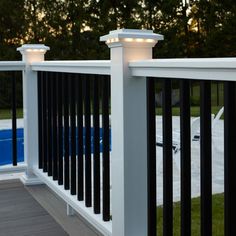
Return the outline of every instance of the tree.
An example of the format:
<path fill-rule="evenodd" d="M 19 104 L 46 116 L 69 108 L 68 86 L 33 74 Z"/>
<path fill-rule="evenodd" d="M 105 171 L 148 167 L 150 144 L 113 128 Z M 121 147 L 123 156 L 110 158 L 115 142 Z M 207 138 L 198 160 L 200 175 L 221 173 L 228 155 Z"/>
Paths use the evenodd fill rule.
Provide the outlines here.
<path fill-rule="evenodd" d="M 26 28 L 27 28 L 24 14 L 20 14 L 20 9 L 24 9 L 24 1 L 22 0 L 9 1 L 7 0 L 1 0 L 0 3 L 0 48 L 1 46 L 0 55 L 0 59 L 3 60 L 15 59 L 20 58 L 15 54 L 16 47 L 22 44 L 22 40 L 25 36 Z"/>

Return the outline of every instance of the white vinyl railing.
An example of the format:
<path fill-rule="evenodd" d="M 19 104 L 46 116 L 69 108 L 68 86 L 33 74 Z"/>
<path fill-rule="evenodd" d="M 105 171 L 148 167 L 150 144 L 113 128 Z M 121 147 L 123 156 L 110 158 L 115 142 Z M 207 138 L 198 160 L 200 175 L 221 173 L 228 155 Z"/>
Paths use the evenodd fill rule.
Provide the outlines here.
<path fill-rule="evenodd" d="M 140 76 L 151 77 L 168 78 L 184 79 L 203 80 L 210 80 L 231 81 L 235 81 L 236 79 L 235 75 L 236 71 L 236 58 L 198 58 L 196 59 L 157 59 L 134 61 L 129 63 L 129 67 L 131 71 L 132 76 Z"/>
<path fill-rule="evenodd" d="M 51 61 L 35 62 L 31 64 L 32 70 L 35 71 L 60 72 L 69 73 L 94 74 L 101 75 L 110 75 L 110 61 L 104 61 L 100 60 L 96 61 L 91 60 L 89 61 Z"/>
<path fill-rule="evenodd" d="M 25 68 L 25 63 L 21 61 L 0 61 L 0 71 L 23 71 Z"/>

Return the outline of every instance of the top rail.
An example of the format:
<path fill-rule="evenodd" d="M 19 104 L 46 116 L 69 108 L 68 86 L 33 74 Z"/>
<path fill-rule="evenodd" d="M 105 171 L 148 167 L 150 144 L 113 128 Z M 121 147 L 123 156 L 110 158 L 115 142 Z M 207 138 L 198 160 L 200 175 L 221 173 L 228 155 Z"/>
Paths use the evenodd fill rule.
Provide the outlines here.
<path fill-rule="evenodd" d="M 21 71 L 25 69 L 25 63 L 21 61 L 0 61 L 0 71 Z"/>
<path fill-rule="evenodd" d="M 50 61 L 36 62 L 31 64 L 33 72 L 34 71 L 39 71 L 56 72 L 77 73 L 89 74 L 110 75 L 110 60 L 96 60 L 98 61 L 93 60 L 89 60 L 87 61 Z"/>
<path fill-rule="evenodd" d="M 211 80 L 232 81 L 236 81 L 236 58 L 199 58 L 195 59 L 158 59 L 138 61 L 134 61 L 129 63 L 129 67 L 131 71 L 131 76 L 138 76 L 168 78 L 195 79 L 200 80 Z"/>

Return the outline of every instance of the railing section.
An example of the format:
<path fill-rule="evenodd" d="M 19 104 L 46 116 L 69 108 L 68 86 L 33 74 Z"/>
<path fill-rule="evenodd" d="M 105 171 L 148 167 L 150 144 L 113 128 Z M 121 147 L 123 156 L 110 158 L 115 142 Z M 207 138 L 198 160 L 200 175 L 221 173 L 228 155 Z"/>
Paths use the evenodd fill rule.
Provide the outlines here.
<path fill-rule="evenodd" d="M 191 147 L 192 139 L 191 134 L 190 109 L 191 105 L 190 98 L 190 85 L 193 80 L 183 79 L 175 80 L 175 87 L 178 82 L 180 94 L 179 96 L 180 100 L 180 189 L 181 193 L 180 204 L 180 216 L 181 218 L 179 226 L 173 225 L 174 220 L 173 213 L 173 161 L 175 157 L 173 156 L 172 119 L 172 97 L 171 93 L 172 89 L 173 79 L 169 78 L 162 79 L 151 77 L 147 79 L 147 84 L 148 134 L 148 224 L 149 236 L 159 235 L 163 231 L 163 235 L 174 235 L 174 230 L 181 232 L 181 235 L 192 235 L 191 188 Z M 200 230 L 199 234 L 204 236 L 213 234 L 213 225 L 212 186 L 212 126 L 211 103 L 211 81 L 199 81 L 200 91 L 200 192 Z M 235 199 L 236 189 L 236 176 L 235 167 L 236 167 L 234 143 L 236 139 L 236 128 L 235 124 L 236 114 L 236 96 L 235 82 L 224 82 L 224 183 L 224 215 L 225 219 L 224 224 L 225 235 L 235 235 L 234 218 L 234 212 L 236 209 Z M 161 232 L 157 227 L 157 207 L 156 170 L 157 159 L 156 149 L 157 141 L 155 137 L 159 135 L 163 137 L 162 145 L 163 149 L 163 219 Z M 162 108 L 163 117 L 162 121 L 163 129 L 163 133 L 156 133 L 156 112 Z M 155 97 L 157 84 L 161 85 L 162 97 L 162 105 L 157 107 Z"/>
<path fill-rule="evenodd" d="M 110 141 L 110 128 L 109 124 L 110 102 L 110 76 L 102 75 L 80 74 L 52 72 L 38 72 L 38 89 L 39 139 L 39 158 L 38 167 L 58 182 L 58 185 L 63 185 L 65 190 L 70 190 L 70 195 L 77 195 L 78 201 L 84 201 L 86 207 L 93 207 L 95 214 L 102 214 L 104 221 L 110 221 Z"/>

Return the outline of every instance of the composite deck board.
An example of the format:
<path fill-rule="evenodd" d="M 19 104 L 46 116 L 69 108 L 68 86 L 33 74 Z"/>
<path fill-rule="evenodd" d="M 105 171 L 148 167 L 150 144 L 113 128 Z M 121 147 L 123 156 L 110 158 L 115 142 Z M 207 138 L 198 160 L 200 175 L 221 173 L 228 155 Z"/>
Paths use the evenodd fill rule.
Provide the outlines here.
<path fill-rule="evenodd" d="M 73 216 L 68 217 L 66 214 L 66 203 L 57 195 L 52 192 L 47 186 L 43 185 L 36 185 L 34 186 L 28 186 L 27 189 L 32 195 L 43 207 L 45 209 L 50 213 L 56 221 L 56 222 L 60 224 L 67 233 L 71 236 L 100 236 L 102 235 L 98 233 L 94 227 L 84 220 L 81 216 L 77 214 Z"/>
<path fill-rule="evenodd" d="M 31 195 L 24 187 L 19 180 L 9 181 L 0 181 L 0 236 L 13 236 L 17 235 L 32 236 L 30 235 L 39 236 L 43 236 L 47 235 L 54 236 L 64 236 L 69 235 L 64 230 L 53 218 Z"/>

